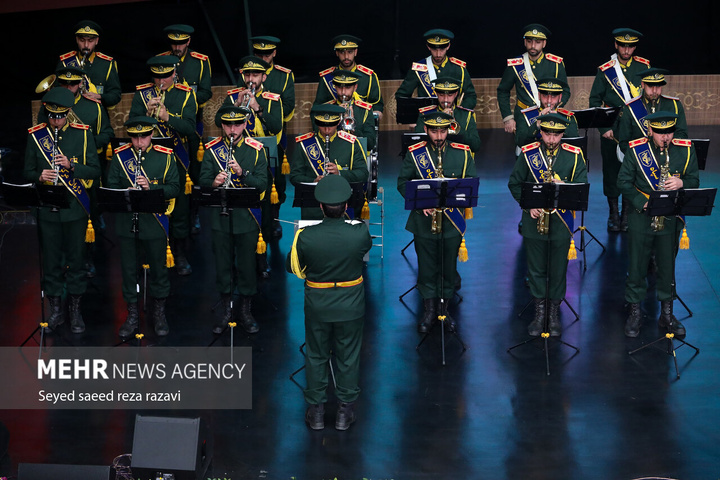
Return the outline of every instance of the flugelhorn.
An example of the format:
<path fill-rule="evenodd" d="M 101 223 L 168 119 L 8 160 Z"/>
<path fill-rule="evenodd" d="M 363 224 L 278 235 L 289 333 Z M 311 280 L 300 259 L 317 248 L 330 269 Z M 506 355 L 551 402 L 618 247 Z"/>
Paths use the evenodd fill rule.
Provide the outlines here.
<path fill-rule="evenodd" d="M 356 124 L 352 107 L 352 103 L 349 98 L 345 95 L 343 95 L 341 100 L 343 101 L 341 105 L 345 110 L 342 117 L 340 125 L 341 130 L 350 133 L 354 133 Z"/>
<path fill-rule="evenodd" d="M 55 74 L 51 74 L 40 81 L 35 90 L 35 93 L 42 93 L 49 90 L 53 85 L 57 78 Z"/>
<path fill-rule="evenodd" d="M 246 90 L 244 93 L 244 99 L 241 105 L 240 106 L 247 109 L 249 108 L 249 104 L 251 100 L 255 95 L 256 90 L 255 83 L 253 82 L 249 82 Z"/>

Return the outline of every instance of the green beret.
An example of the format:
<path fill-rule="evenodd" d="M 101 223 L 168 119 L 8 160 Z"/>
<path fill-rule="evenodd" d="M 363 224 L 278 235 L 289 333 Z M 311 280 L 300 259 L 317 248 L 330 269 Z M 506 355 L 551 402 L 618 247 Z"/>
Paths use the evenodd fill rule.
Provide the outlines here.
<path fill-rule="evenodd" d="M 280 39 L 276 37 L 272 36 L 255 36 L 250 39 L 252 43 L 253 49 L 258 51 L 265 52 L 270 52 L 276 49 L 278 44 L 280 43 Z"/>
<path fill-rule="evenodd" d="M 147 61 L 147 64 L 150 68 L 151 73 L 153 77 L 163 78 L 171 75 L 173 72 L 177 64 L 180 63 L 180 59 L 174 55 L 158 55 L 151 58 Z"/>
<path fill-rule="evenodd" d="M 666 85 L 665 75 L 670 73 L 665 69 L 653 67 L 646 70 L 642 72 L 642 82 L 651 85 L 659 86 Z"/>
<path fill-rule="evenodd" d="M 436 78 L 434 85 L 435 90 L 438 91 L 452 92 L 457 91 L 461 88 L 461 83 L 459 79 L 453 77 L 447 76 L 441 76 Z"/>
<path fill-rule="evenodd" d="M 215 116 L 215 122 L 216 126 L 221 127 L 222 123 L 243 123 L 246 121 L 248 113 L 249 113 L 247 109 L 239 107 L 233 106 L 222 106 L 217 112 Z"/>
<path fill-rule="evenodd" d="M 444 29 L 432 29 L 427 31 L 423 34 L 423 38 L 425 39 L 428 44 L 436 46 L 443 46 L 448 44 L 454 39 L 454 35 L 451 31 Z"/>
<path fill-rule="evenodd" d="M 68 66 L 59 67 L 55 72 L 58 81 L 69 82 L 80 82 L 83 78 L 84 74 L 83 70 L 76 67 Z"/>
<path fill-rule="evenodd" d="M 67 88 L 53 88 L 44 95 L 42 99 L 42 102 L 48 112 L 55 113 L 63 113 L 68 111 L 75 103 L 75 96 Z"/>
<path fill-rule="evenodd" d="M 194 32 L 194 28 L 192 26 L 181 24 L 176 24 L 165 27 L 163 30 L 167 35 L 171 42 L 184 43 L 187 41 Z"/>
<path fill-rule="evenodd" d="M 333 126 L 340 122 L 341 116 L 345 113 L 345 109 L 336 104 L 319 104 L 321 105 L 316 105 L 311 108 L 311 115 L 319 126 Z"/>
<path fill-rule="evenodd" d="M 628 28 L 618 28 L 614 30 L 613 29 L 612 34 L 616 42 L 620 44 L 627 44 L 629 45 L 636 44 L 643 35 L 638 31 Z"/>
<path fill-rule="evenodd" d="M 352 193 L 351 186 L 345 178 L 339 175 L 326 175 L 318 182 L 314 192 L 315 199 L 322 204 L 327 204 L 331 205 L 336 204 L 343 204 L 349 199 Z"/>
<path fill-rule="evenodd" d="M 536 38 L 546 40 L 550 37 L 551 33 L 548 28 L 540 24 L 534 23 L 535 24 L 530 24 L 524 27 L 523 32 L 523 38 Z"/>
<path fill-rule="evenodd" d="M 126 130 L 129 135 L 146 133 L 153 130 L 154 126 L 158 123 L 155 119 L 147 116 L 137 116 L 128 119 L 124 124 Z"/>
<path fill-rule="evenodd" d="M 88 20 L 84 20 L 74 25 L 74 31 L 76 36 L 100 36 L 102 32 L 101 27 L 96 23 L 92 21 Z"/>
<path fill-rule="evenodd" d="M 250 55 L 243 57 L 240 61 L 240 67 L 239 69 L 241 73 L 248 72 L 258 72 L 265 73 L 270 66 L 267 62 L 255 56 Z"/>
<path fill-rule="evenodd" d="M 361 77 L 361 75 L 355 71 L 336 69 L 332 73 L 332 79 L 333 83 L 337 84 L 348 85 L 353 85 L 357 83 Z"/>
<path fill-rule="evenodd" d="M 646 116 L 645 119 L 654 132 L 661 133 L 670 133 L 674 131 L 677 123 L 678 115 L 674 113 L 666 111 L 660 111 Z"/>
<path fill-rule="evenodd" d="M 569 123 L 567 117 L 558 113 L 550 113 L 537 117 L 537 119 L 540 123 L 540 129 L 549 132 L 560 133 L 564 132 L 567 127 Z"/>
<path fill-rule="evenodd" d="M 446 113 L 437 111 L 432 111 L 434 112 L 429 112 L 423 115 L 422 119 L 425 126 L 429 128 L 449 128 L 453 120 L 453 116 Z"/>
<path fill-rule="evenodd" d="M 332 41 L 335 50 L 352 49 L 358 48 L 362 40 L 359 38 L 351 35 L 343 34 L 335 37 Z"/>
<path fill-rule="evenodd" d="M 563 89 L 567 87 L 567 83 L 563 80 L 553 77 L 546 77 L 544 78 L 538 79 L 537 84 L 538 91 L 549 93 L 562 93 Z"/>

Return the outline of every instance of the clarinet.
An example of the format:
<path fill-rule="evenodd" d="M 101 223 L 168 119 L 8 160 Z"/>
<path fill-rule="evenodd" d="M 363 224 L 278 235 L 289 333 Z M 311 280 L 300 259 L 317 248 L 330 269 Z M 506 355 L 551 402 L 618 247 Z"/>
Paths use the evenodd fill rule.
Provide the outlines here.
<path fill-rule="evenodd" d="M 329 154 L 329 135 L 325 135 L 325 155 L 323 167 L 324 172 L 323 175 L 324 176 L 328 175 L 328 168 L 330 163 Z"/>
<path fill-rule="evenodd" d="M 141 149 L 138 148 L 136 154 L 137 152 L 137 155 L 135 161 L 135 174 L 133 188 L 137 190 L 140 190 L 141 188 L 138 184 L 137 180 L 139 175 L 141 175 L 142 162 Z"/>
<path fill-rule="evenodd" d="M 59 177 L 60 165 L 54 161 L 59 154 L 58 139 L 58 128 L 56 127 L 54 128 L 53 147 L 52 151 L 53 167 L 56 175 L 53 181 L 53 185 L 58 185 Z"/>
<path fill-rule="evenodd" d="M 232 179 L 231 177 L 233 173 L 232 169 L 230 165 L 230 161 L 234 159 L 233 147 L 234 139 L 234 135 L 229 135 L 230 145 L 230 157 L 226 163 L 225 169 L 224 171 L 227 175 L 224 182 L 222 187 L 227 189 L 233 187 Z"/>

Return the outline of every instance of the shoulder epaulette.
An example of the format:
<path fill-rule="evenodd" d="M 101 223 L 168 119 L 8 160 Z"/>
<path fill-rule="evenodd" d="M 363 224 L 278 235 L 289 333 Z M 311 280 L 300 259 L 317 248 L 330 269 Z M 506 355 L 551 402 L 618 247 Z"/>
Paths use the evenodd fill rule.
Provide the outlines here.
<path fill-rule="evenodd" d="M 662 97 L 667 99 L 676 101 L 680 101 L 680 98 L 678 97 L 674 97 L 666 95 L 663 94 Z"/>
<path fill-rule="evenodd" d="M 154 86 L 153 85 L 153 83 L 145 83 L 147 84 L 138 85 L 136 86 L 136 90 L 141 90 L 146 88 Z"/>
<path fill-rule="evenodd" d="M 519 57 L 520 58 L 515 58 L 507 59 L 507 66 L 515 66 L 523 64 L 523 58 Z"/>
<path fill-rule="evenodd" d="M 320 72 L 319 71 L 319 76 L 324 76 L 328 74 L 333 72 L 334 71 L 336 67 L 331 67 L 327 69 Z"/>
<path fill-rule="evenodd" d="M 372 76 L 374 73 L 375 72 L 371 69 L 362 65 L 358 65 L 357 64 L 356 69 L 365 74 L 369 76 Z"/>
<path fill-rule="evenodd" d="M 574 112 L 562 108 L 558 108 L 557 111 L 559 113 L 566 116 L 574 116 Z"/>
<path fill-rule="evenodd" d="M 555 63 L 562 63 L 563 59 L 564 58 L 548 53 L 546 53 L 545 56 L 547 59 Z"/>
<path fill-rule="evenodd" d="M 229 90 L 227 90 L 227 95 L 231 95 L 239 92 L 242 90 L 244 90 L 244 88 L 237 87 Z"/>
<path fill-rule="evenodd" d="M 284 73 L 291 73 L 293 72 L 289 69 L 285 67 L 276 64 L 275 63 L 274 68 Z"/>
<path fill-rule="evenodd" d="M 426 141 L 422 141 L 408 147 L 408 152 L 411 152 L 420 148 L 424 147 L 427 143 Z"/>
<path fill-rule="evenodd" d="M 354 143 L 357 137 L 351 134 L 344 131 L 339 131 L 337 136 L 351 143 Z"/>
<path fill-rule="evenodd" d="M 302 141 L 312 137 L 314 134 L 314 132 L 310 132 L 303 135 L 302 136 L 296 137 L 295 141 L 298 143 Z"/>
<path fill-rule="evenodd" d="M 426 64 L 419 63 L 415 62 L 413 62 L 412 66 L 412 70 L 417 71 L 427 72 L 428 70 L 428 68 Z"/>
<path fill-rule="evenodd" d="M 372 110 L 372 104 L 363 101 L 357 100 L 353 103 L 356 105 L 366 110 Z"/>
<path fill-rule="evenodd" d="M 541 142 L 533 142 L 535 143 L 528 144 L 522 147 L 521 150 L 524 153 L 528 151 L 536 148 L 539 147 L 540 143 Z"/>
<path fill-rule="evenodd" d="M 454 148 L 466 151 L 470 151 L 470 147 L 468 145 L 460 143 L 451 142 L 450 145 Z"/>
<path fill-rule="evenodd" d="M 131 143 L 127 143 L 125 144 L 120 146 L 115 149 L 114 152 L 116 154 L 124 150 L 132 147 L 132 145 Z"/>
<path fill-rule="evenodd" d="M 193 92 L 193 90 L 191 87 L 178 83 L 177 82 L 174 86 L 178 89 L 187 92 Z"/>
<path fill-rule="evenodd" d="M 111 62 L 114 60 L 113 57 L 109 56 L 99 52 L 95 52 L 95 56 L 104 60 Z"/>
<path fill-rule="evenodd" d="M 272 92 L 265 91 L 260 95 L 264 98 L 269 100 L 278 101 L 280 100 L 280 95 Z"/>
<path fill-rule="evenodd" d="M 464 68 L 465 66 L 466 68 L 466 62 L 461 60 L 454 57 L 450 57 L 449 60 L 453 63 Z"/>
<path fill-rule="evenodd" d="M 101 103 L 101 101 L 100 99 L 96 99 L 92 97 L 86 95 L 87 92 L 82 94 L 83 98 L 88 99 L 86 100 L 92 101 L 99 104 Z"/>
<path fill-rule="evenodd" d="M 222 141 L 222 137 L 216 137 L 216 138 L 209 142 L 205 144 L 205 148 L 207 149 Z"/>
<path fill-rule="evenodd" d="M 41 123 L 28 129 L 28 133 L 34 133 L 34 132 L 46 127 L 48 125 L 45 123 Z"/>
<path fill-rule="evenodd" d="M 674 138 L 671 143 L 678 146 L 689 147 L 692 145 L 692 141 L 689 139 L 678 139 Z"/>
<path fill-rule="evenodd" d="M 425 113 L 437 109 L 437 106 L 435 105 L 427 105 L 429 106 L 422 107 L 418 109 L 419 111 L 419 113 Z"/>
<path fill-rule="evenodd" d="M 638 62 L 644 64 L 648 66 L 650 66 L 650 62 L 649 60 L 642 57 L 636 56 L 634 56 L 633 59 Z"/>
<path fill-rule="evenodd" d="M 613 67 L 615 63 L 615 61 L 616 60 L 612 59 L 610 60 L 604 64 L 598 67 L 601 71 L 604 71 L 608 69 Z"/>
<path fill-rule="evenodd" d="M 257 150 L 258 151 L 262 150 L 264 147 L 263 143 L 250 137 L 244 139 L 244 142 L 249 146 Z"/>
<path fill-rule="evenodd" d="M 458 105 L 455 108 L 459 110 L 470 112 L 472 112 L 475 110 L 473 109 L 468 108 Z"/>
<path fill-rule="evenodd" d="M 581 148 L 570 144 L 565 143 L 561 143 L 561 147 L 565 150 L 575 154 L 579 154 L 583 151 L 582 150 Z"/>
<path fill-rule="evenodd" d="M 154 150 L 155 150 L 161 153 L 168 154 L 173 154 L 173 149 L 160 145 L 153 145 Z"/>
<path fill-rule="evenodd" d="M 648 142 L 648 138 L 647 137 L 643 137 L 643 138 L 636 139 L 629 142 L 629 147 L 632 148 L 636 146 L 644 144 Z"/>
<path fill-rule="evenodd" d="M 199 52 L 191 51 L 190 54 L 193 57 L 198 59 L 202 61 L 204 61 L 208 60 L 208 56 L 200 53 Z"/>
<path fill-rule="evenodd" d="M 71 122 L 70 125 L 70 127 L 82 130 L 89 130 L 91 126 L 84 124 Z"/>
<path fill-rule="evenodd" d="M 76 51 L 72 51 L 62 55 L 59 57 L 61 61 L 63 61 L 76 55 L 77 52 Z"/>

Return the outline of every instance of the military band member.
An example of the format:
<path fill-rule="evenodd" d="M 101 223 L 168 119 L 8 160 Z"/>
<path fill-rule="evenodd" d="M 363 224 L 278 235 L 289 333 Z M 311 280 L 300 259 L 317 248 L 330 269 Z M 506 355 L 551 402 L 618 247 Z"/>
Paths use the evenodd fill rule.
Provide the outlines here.
<path fill-rule="evenodd" d="M 84 93 L 91 99 L 100 100 L 107 109 L 113 107 L 121 101 L 121 88 L 116 61 L 111 57 L 96 50 L 102 30 L 98 24 L 89 20 L 84 20 L 75 25 L 74 32 L 78 49 L 61 55 L 56 68 L 72 66 L 82 69 L 87 77 L 82 88 Z"/>
<path fill-rule="evenodd" d="M 416 124 L 415 131 L 419 133 L 424 132 L 424 125 L 422 119 L 424 115 L 431 112 L 442 111 L 453 117 L 453 120 L 447 134 L 457 135 L 457 142 L 467 144 L 473 153 L 473 155 L 479 151 L 481 142 L 477 129 L 476 118 L 474 111 L 458 105 L 457 101 L 460 88 L 460 82 L 458 78 L 442 76 L 436 79 L 434 86 L 438 99 L 437 104 L 425 107 L 419 109 L 419 116 Z"/>
<path fill-rule="evenodd" d="M 152 316 L 155 334 L 163 337 L 170 332 L 165 313 L 165 302 L 170 293 L 170 283 L 167 269 L 173 264 L 169 261 L 169 222 L 167 214 L 143 213 L 117 213 L 116 218 L 116 232 L 120 240 L 120 249 L 122 277 L 122 294 L 127 306 L 127 318 L 119 329 L 119 337 L 128 338 L 138 329 L 138 272 L 140 264 L 149 264 L 149 280 L 147 284 L 148 293 L 152 300 Z M 174 153 L 170 148 L 152 144 L 152 133 L 158 122 L 153 118 L 138 115 L 125 122 L 126 131 L 132 142 L 115 149 L 108 174 L 108 188 L 120 189 L 162 190 L 165 200 L 171 200 L 183 195 Z M 136 234 L 140 245 L 136 244 Z M 135 234 L 134 227 L 138 229 Z"/>
<path fill-rule="evenodd" d="M 610 60 L 599 67 L 590 92 L 589 107 L 622 107 L 634 98 L 639 96 L 642 77 L 650 66 L 650 61 L 638 56 L 633 56 L 642 34 L 635 30 L 627 28 L 619 28 L 612 31 L 616 52 L 612 55 Z M 619 191 L 617 185 L 617 177 L 621 164 L 617 152 L 618 145 L 616 135 L 620 119 L 619 116 L 612 128 L 598 129 L 601 136 L 601 151 L 603 166 L 603 192 L 607 199 L 609 207 L 609 214 L 607 226 L 609 232 L 627 231 L 627 218 L 630 207 L 626 200 L 622 201 L 622 215 L 619 211 Z"/>
<path fill-rule="evenodd" d="M 175 207 L 170 219 L 170 236 L 175 254 L 176 271 L 180 275 L 188 275 L 192 273 L 192 268 L 187 259 L 187 252 L 189 248 L 190 222 L 189 199 L 192 183 L 189 173 L 191 160 L 187 145 L 187 138 L 195 135 L 197 106 L 193 90 L 189 87 L 175 82 L 175 67 L 179 62 L 178 56 L 170 55 L 161 55 L 150 58 L 147 63 L 153 82 L 137 86 L 130 110 L 129 117 L 146 116 L 155 118 L 157 122 L 154 128 L 158 136 L 172 138 L 179 179 L 184 188 L 184 192 L 176 198 Z"/>
<path fill-rule="evenodd" d="M 537 79 L 537 87 L 541 105 L 530 107 L 521 111 L 521 120 L 516 125 L 516 130 L 515 135 L 517 147 L 521 147 L 530 143 L 540 140 L 540 128 L 537 118 L 548 113 L 558 113 L 566 117 L 569 126 L 565 129 L 564 138 L 570 138 L 579 137 L 578 125 L 573 112 L 559 107 L 563 90 L 567 87 L 567 83 L 559 79 L 553 77 Z"/>
<path fill-rule="evenodd" d="M 309 405 L 306 411 L 305 420 L 310 429 L 319 430 L 324 428 L 324 406 L 327 400 L 329 359 L 334 355 L 337 367 L 335 371 L 336 388 L 335 393 L 339 401 L 335 424 L 337 430 L 347 430 L 355 420 L 354 406 L 360 392 L 359 383 L 360 355 L 365 314 L 365 289 L 363 283 L 363 257 L 370 250 L 372 243 L 366 223 L 357 221 L 346 223 L 343 218 L 351 192 L 350 184 L 341 176 L 329 175 L 320 180 L 313 194 L 321 206 L 324 216 L 320 224 L 298 230 L 291 252 L 287 256 L 286 269 L 305 281 L 305 339 L 306 345 L 305 366 L 307 386 L 304 391 L 305 400 Z M 328 248 L 332 244 L 343 248 Z"/>
<path fill-rule="evenodd" d="M 65 321 L 61 296 L 65 289 L 70 297 L 69 313 L 72 333 L 81 333 L 86 330 L 80 309 L 81 299 L 86 290 L 87 281 L 84 269 L 85 253 L 85 242 L 93 241 L 93 229 L 90 220 L 90 202 L 86 182 L 99 180 L 100 169 L 92 133 L 87 125 L 68 122 L 67 115 L 74 102 L 74 96 L 68 89 L 54 88 L 45 94 L 42 100 L 48 116 L 48 124 L 42 123 L 30 129 L 25 156 L 24 173 L 26 180 L 40 184 L 56 183 L 66 187 L 69 208 L 57 209 L 42 207 L 37 209 L 43 272 L 42 285 L 44 294 L 48 299 L 51 313 L 48 322 L 48 330 L 53 330 Z"/>
<path fill-rule="evenodd" d="M 260 233 L 261 218 L 260 209 L 241 208 L 226 212 L 212 208 L 212 243 L 216 269 L 216 285 L 221 295 L 223 307 L 223 320 L 212 328 L 214 333 L 221 333 L 232 320 L 232 304 L 233 286 L 237 287 L 240 298 L 240 323 L 248 333 L 256 333 L 260 329 L 251 312 L 252 298 L 257 292 L 257 279 L 255 273 L 255 258 L 257 245 L 264 242 Z M 206 145 L 200 176 L 200 185 L 204 187 L 225 187 L 230 188 L 253 187 L 265 193 L 268 181 L 266 153 L 262 143 L 250 137 L 245 137 L 243 133 L 247 126 L 247 110 L 234 106 L 222 106 L 216 114 L 216 125 L 222 128 L 223 136 L 212 141 Z M 238 273 L 233 282 L 234 269 Z"/>
<path fill-rule="evenodd" d="M 643 137 L 630 141 L 627 153 L 618 175 L 618 189 L 631 205 L 628 221 L 628 242 L 629 261 L 624 300 L 629 303 L 630 312 L 625 325 L 625 336 L 637 337 L 641 326 L 641 314 L 640 303 L 646 298 L 647 286 L 646 277 L 651 256 L 654 252 L 657 265 L 656 290 L 661 309 L 658 325 L 679 336 L 686 335 L 686 328 L 673 316 L 674 284 L 673 272 L 679 236 L 683 228 L 683 221 L 677 217 L 649 217 L 646 212 L 649 193 L 658 190 L 674 190 L 699 187 L 699 172 L 696 153 L 690 140 L 673 138 L 679 124 L 679 115 L 674 112 L 660 111 L 646 116 L 649 138 Z"/>
<path fill-rule="evenodd" d="M 518 124 L 522 119 L 521 110 L 541 105 L 536 81 L 541 78 L 556 78 L 566 83 L 558 107 L 566 106 L 571 94 L 567 82 L 567 76 L 564 63 L 562 58 L 544 51 L 548 39 L 552 33 L 545 26 L 538 24 L 530 24 L 525 27 L 523 36 L 526 52 L 520 57 L 508 59 L 506 68 L 497 89 L 497 97 L 499 109 L 502 116 L 505 132 L 514 133 Z M 510 93 L 514 86 L 517 100 L 514 112 L 510 107 Z"/>
<path fill-rule="evenodd" d="M 473 111 L 477 103 L 477 96 L 469 74 L 465 62 L 454 57 L 448 57 L 447 53 L 454 35 L 451 31 L 443 29 L 432 29 L 423 34 L 430 55 L 418 62 L 413 63 L 405 78 L 395 94 L 396 99 L 400 97 L 407 98 L 412 97 L 416 90 L 418 97 L 429 97 L 438 98 L 432 83 L 440 76 L 458 78 L 461 84 L 461 91 L 457 104 Z"/>
<path fill-rule="evenodd" d="M 350 183 L 366 183 L 368 178 L 368 169 L 365 151 L 359 141 L 354 135 L 338 130 L 338 125 L 345 110 L 337 105 L 326 104 L 313 106 L 310 113 L 318 126 L 318 133 L 310 132 L 296 138 L 296 143 L 291 163 L 290 182 L 295 186 L 304 183 L 319 182 L 325 175 L 339 175 L 343 177 Z M 301 219 L 322 219 L 322 213 L 319 208 L 305 207 L 301 213 Z M 360 212 L 353 212 L 353 216 L 359 217 Z"/>
<path fill-rule="evenodd" d="M 417 288 L 423 298 L 424 314 L 418 325 L 418 331 L 426 334 L 438 316 L 446 316 L 451 329 L 455 329 L 455 321 L 447 315 L 447 307 L 454 294 L 457 274 L 456 268 L 459 252 L 464 246 L 465 222 L 463 209 L 447 208 L 439 212 L 435 209 L 411 210 L 405 228 L 413 234 L 418 266 Z M 453 117 L 443 112 L 431 112 L 423 116 L 424 129 L 429 140 L 410 146 L 403 162 L 397 183 L 398 190 L 404 198 L 406 191 L 406 183 L 411 180 L 442 177 L 451 178 L 470 178 L 476 176 L 476 166 L 468 145 L 456 143 L 448 143 L 447 136 Z M 432 225 L 436 220 L 442 229 L 438 231 Z"/>
<path fill-rule="evenodd" d="M 548 308 L 548 333 L 552 336 L 561 336 L 562 327 L 559 317 L 559 306 L 565 296 L 568 259 L 573 230 L 573 212 L 556 210 L 531 209 L 523 210 L 522 229 L 527 259 L 529 288 L 535 304 L 535 317 L 528 327 L 528 335 L 537 336 L 544 332 L 544 322 Z M 509 180 L 508 186 L 514 198 L 519 202 L 521 197 L 522 186 L 524 182 L 541 183 L 545 182 L 560 183 L 587 183 L 587 170 L 585 161 L 581 148 L 562 142 L 562 137 L 567 125 L 567 118 L 557 113 L 549 113 L 538 118 L 540 124 L 541 140 L 524 146 L 516 162 Z M 540 231 L 539 222 L 543 223 L 549 228 L 544 232 Z M 546 292 L 546 280 L 549 275 L 549 290 Z M 548 265 L 548 248 L 550 248 L 550 264 Z M 551 302 L 546 306 L 546 297 Z"/>
<path fill-rule="evenodd" d="M 339 100 L 338 95 L 334 88 L 333 81 L 333 72 L 339 70 L 355 72 L 359 75 L 357 94 L 360 100 L 372 105 L 372 109 L 381 119 L 384 108 L 384 104 L 377 75 L 371 68 L 355 63 L 359 46 L 362 40 L 352 35 L 343 34 L 336 37 L 332 40 L 336 56 L 338 57 L 339 63 L 337 67 L 331 67 L 319 73 L 320 78 L 316 95 L 313 105 L 317 105 L 327 103 L 333 100 Z"/>

